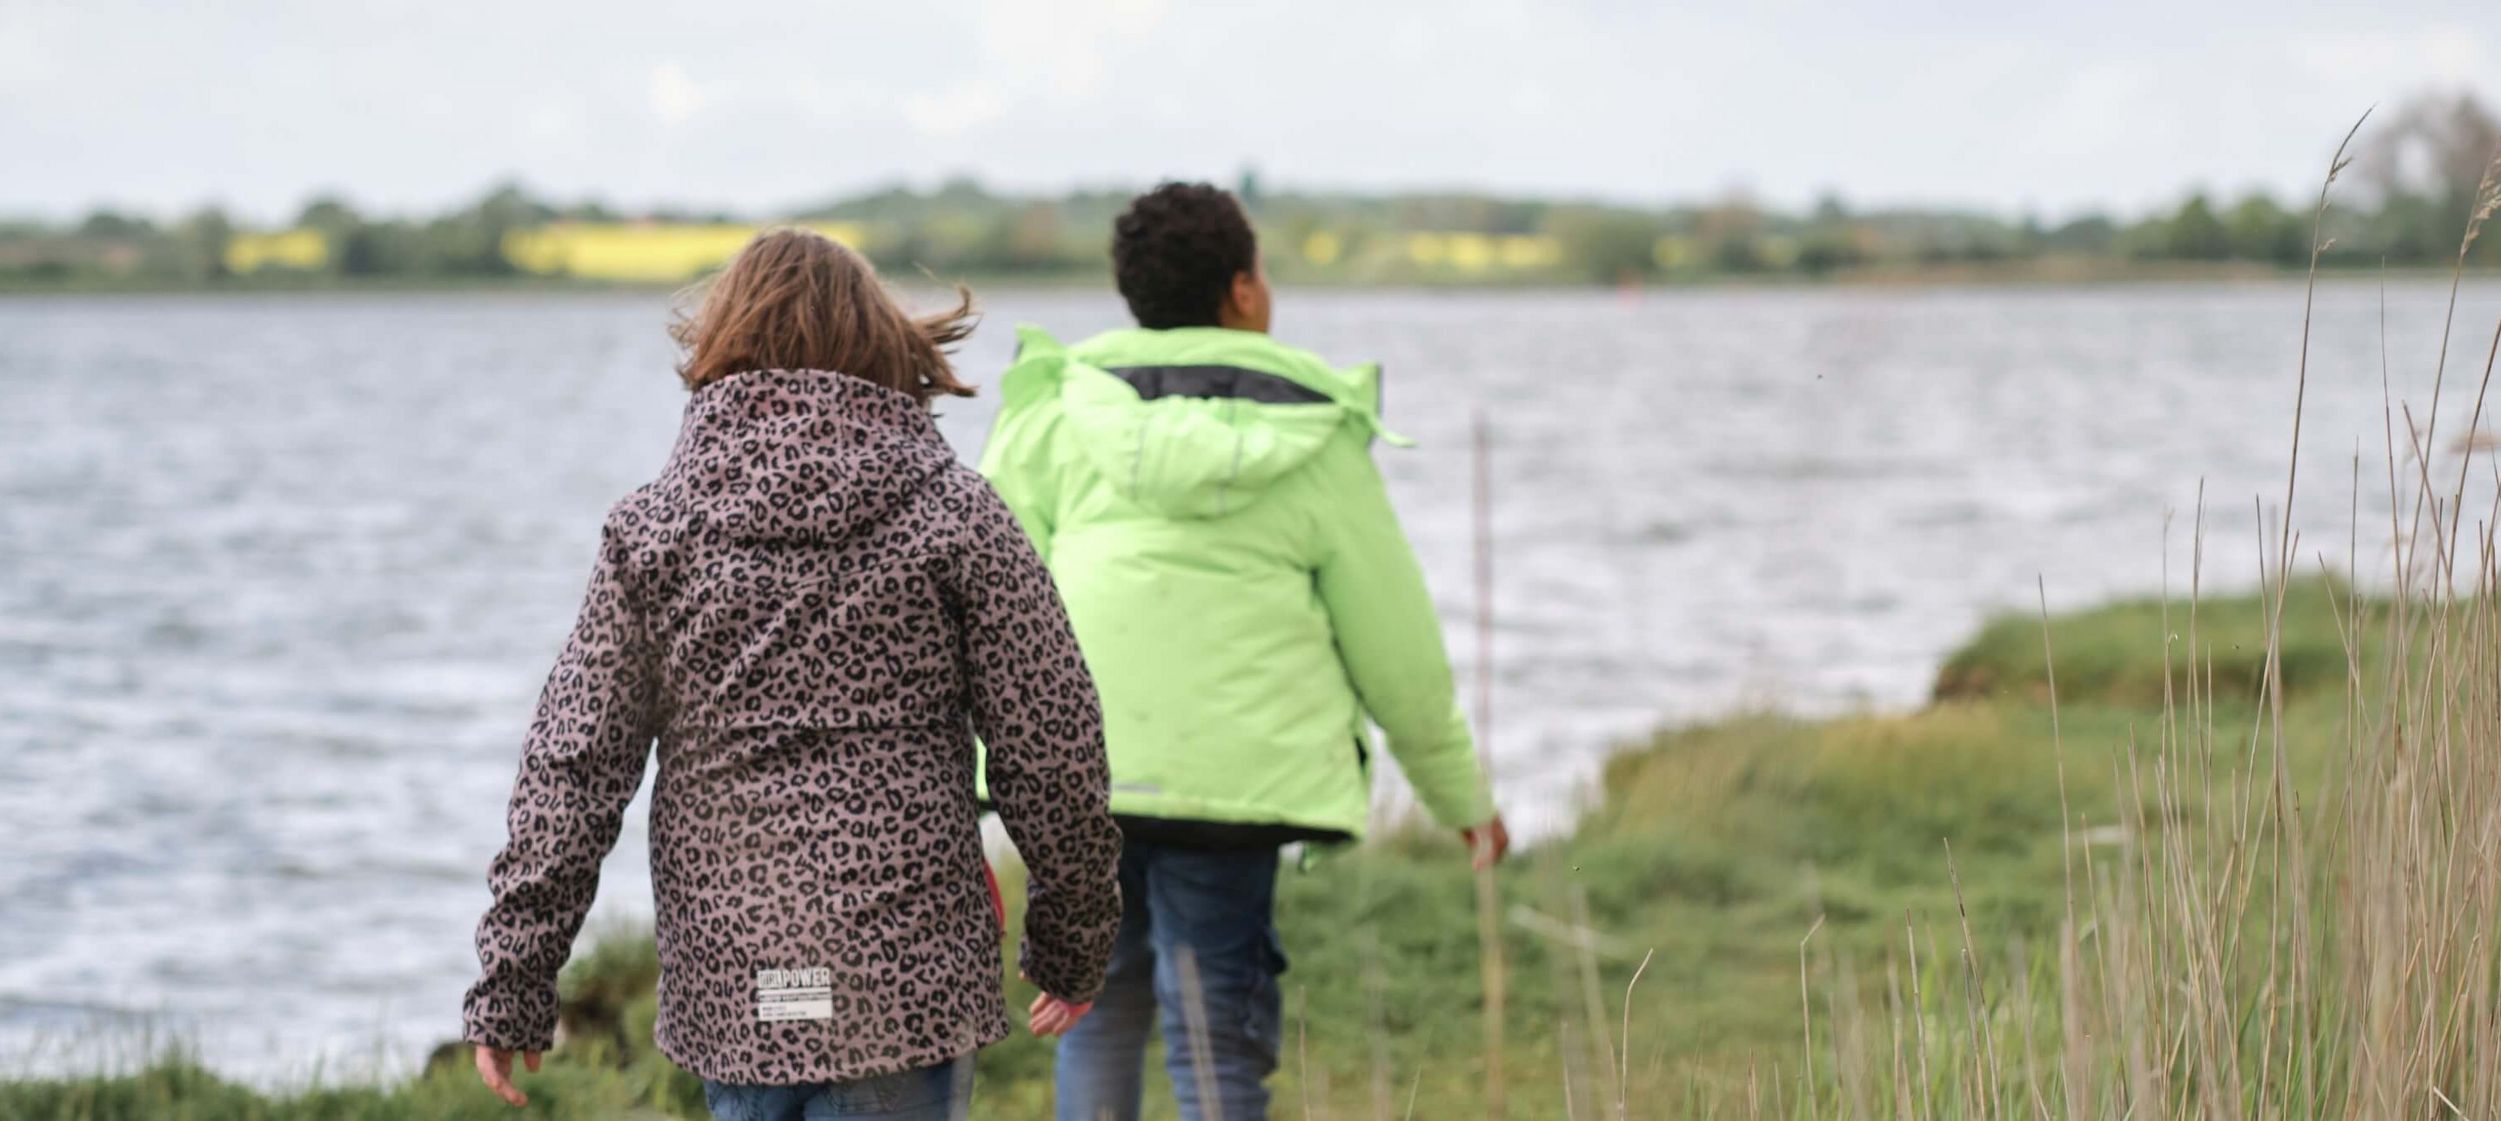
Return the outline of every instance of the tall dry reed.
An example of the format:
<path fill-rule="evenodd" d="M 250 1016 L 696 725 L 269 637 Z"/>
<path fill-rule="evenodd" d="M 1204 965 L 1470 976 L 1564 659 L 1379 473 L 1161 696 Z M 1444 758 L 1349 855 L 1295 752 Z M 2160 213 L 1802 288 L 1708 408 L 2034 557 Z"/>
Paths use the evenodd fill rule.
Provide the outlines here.
<path fill-rule="evenodd" d="M 2322 777 L 2305 789 L 2289 746 L 2280 658 L 2284 596 L 2304 561 L 2288 512 L 2262 550 L 2260 583 L 2269 606 L 2266 671 L 2257 697 L 2218 696 L 2198 628 L 2207 516 L 2200 496 L 2186 599 L 2165 610 L 2163 719 L 2121 758 L 2116 808 L 2068 807 L 2064 742 L 2056 727 L 2054 639 L 2043 611 L 2065 838 L 2065 907 L 2051 947 L 1993 946 L 1962 912 L 1939 937 L 1912 917 L 1870 1010 L 1848 962 L 1825 958 L 1819 979 L 1800 945 L 1804 1062 L 1794 1087 L 1750 1094 L 1735 1112 L 1820 1118 L 2501 1118 L 2501 536 L 2501 498 L 2468 522 L 2470 448 L 2454 476 L 2432 468 L 2464 254 L 2501 204 L 2501 154 L 2496 154 L 2467 217 L 2427 423 L 2398 439 L 2394 401 L 2385 410 L 2393 585 L 2382 594 L 2350 594 L 2336 611 L 2348 667 L 2337 747 Z M 2299 492 L 2300 412 L 2307 399 L 2310 314 L 2306 299 L 2285 512 Z M 2496 324 L 2467 424 L 2477 430 L 2501 341 Z M 2347 149 L 2341 143 L 2318 197 L 2321 224 Z M 2245 727 L 2217 713 L 2256 711 Z M 1939 859 L 1954 875 L 1950 838 Z"/>

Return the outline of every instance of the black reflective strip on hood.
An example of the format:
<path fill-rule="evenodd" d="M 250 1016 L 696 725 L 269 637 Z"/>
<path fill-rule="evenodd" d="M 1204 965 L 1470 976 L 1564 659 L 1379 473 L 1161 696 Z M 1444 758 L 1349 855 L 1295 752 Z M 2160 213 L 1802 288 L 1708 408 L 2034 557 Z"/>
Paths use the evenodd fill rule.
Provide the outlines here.
<path fill-rule="evenodd" d="M 1109 366 L 1106 370 L 1131 385 L 1145 401 L 1172 396 L 1243 400 L 1271 404 L 1330 404 L 1331 397 L 1278 375 L 1238 366 L 1223 365 Z"/>

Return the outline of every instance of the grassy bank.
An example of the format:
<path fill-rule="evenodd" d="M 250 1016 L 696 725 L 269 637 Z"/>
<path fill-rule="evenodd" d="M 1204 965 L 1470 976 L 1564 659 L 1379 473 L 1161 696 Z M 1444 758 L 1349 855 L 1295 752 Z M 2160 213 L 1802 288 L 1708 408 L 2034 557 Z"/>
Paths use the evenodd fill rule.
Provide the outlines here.
<path fill-rule="evenodd" d="M 1887 971 L 1906 969 L 1905 922 L 1923 938 L 1923 972 L 1959 949 L 1966 911 L 1974 945 L 2031 969 L 2031 950 L 2055 941 L 2065 916 L 2062 870 L 2077 847 L 2120 854 L 2147 820 L 2195 820 L 2203 804 L 2152 801 L 2127 778 L 2156 759 L 2166 717 L 2160 682 L 2186 676 L 2156 605 L 2124 604 L 2052 620 L 2065 699 L 2054 732 L 2037 619 L 1994 622 L 1945 662 L 1938 702 L 1919 712 L 1807 721 L 1767 713 L 1667 732 L 1625 751 L 1606 769 L 1602 793 L 1573 833 L 1523 852 L 1503 871 L 1510 1016 L 1503 1066 L 1515 1117 L 1564 1116 L 1566 1086 L 1580 1117 L 1627 1099 L 1632 1116 L 1677 1116 L 1704 1100 L 1732 1109 L 1795 1078 L 1801 1045 L 1800 939 L 1825 1004 L 1878 999 Z M 1285 1112 L 1356 1116 L 1450 1117 L 1480 1111 L 1485 1077 L 1473 885 L 1454 843 L 1404 834 L 1284 875 L 1279 912 L 1293 965 L 1285 978 L 1288 1021 L 1279 1096 Z M 270 1098 L 220 1081 L 177 1059 L 133 1076 L 0 1084 L 0 1116 L 38 1118 L 509 1117 L 461 1068 L 401 1083 Z M 531 1086 L 536 1116 L 702 1115 L 692 1084 L 648 1051 L 652 959 L 642 939 L 614 936 L 593 946 L 568 975 L 576 1039 Z M 2303 774 L 2319 773 L 2346 720 L 2337 622 L 2342 589 L 2313 583 L 2289 596 L 2285 667 L 2290 756 Z M 2213 726 L 2244 729 L 2260 716 L 2243 649 L 2266 646 L 2258 599 L 2204 603 L 2201 642 L 2214 667 Z M 1021 1036 L 982 1057 L 982 1116 L 1047 1116 L 1048 1046 Z"/>

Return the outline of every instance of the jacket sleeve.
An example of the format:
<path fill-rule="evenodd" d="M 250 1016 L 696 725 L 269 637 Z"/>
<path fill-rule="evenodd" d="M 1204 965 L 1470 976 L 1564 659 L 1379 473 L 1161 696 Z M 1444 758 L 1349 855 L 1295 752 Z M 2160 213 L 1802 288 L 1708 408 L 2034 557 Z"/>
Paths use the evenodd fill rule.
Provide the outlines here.
<path fill-rule="evenodd" d="M 624 549 L 612 522 L 607 531 L 578 620 L 544 688 L 528 736 L 508 811 L 508 841 L 488 871 L 493 899 L 474 938 L 483 971 L 464 1001 L 464 1039 L 508 1050 L 543 1050 L 552 1045 L 558 1014 L 556 981 L 596 891 L 601 862 L 617 839 L 623 812 L 640 784 L 657 723 L 659 674 L 655 647 L 623 578 Z"/>
<path fill-rule="evenodd" d="M 1070 1001 L 1087 1002 L 1100 992 L 1121 913 L 1118 868 L 1122 839 L 1109 814 L 1109 777 L 1099 700 L 1050 575 L 1008 510 L 988 485 L 970 477 L 965 534 L 953 563 L 953 594 L 961 617 L 962 667 L 971 719 L 986 748 L 987 791 L 1028 870 L 1028 898 L 1020 959 L 1025 976 L 1045 991 Z"/>
<path fill-rule="evenodd" d="M 1064 356 L 1047 337 L 1020 332 L 1025 351 L 1003 376 L 1002 407 L 984 446 L 979 469 L 1011 511 L 1036 552 L 1046 560 L 1050 557 L 1058 497 L 1053 428 L 1062 414 L 1051 397 Z"/>
<path fill-rule="evenodd" d="M 1054 532 L 1055 478 L 1047 460 L 1050 443 L 1037 432 L 1033 417 L 1003 418 L 992 433 L 981 460 L 980 472 L 987 477 L 1035 552 L 1047 562 Z"/>
<path fill-rule="evenodd" d="M 1431 816 L 1448 828 L 1466 828 L 1487 822 L 1495 813 L 1467 722 L 1459 706 L 1438 617 L 1420 569 L 1367 448 L 1351 441 L 1329 452 L 1348 456 L 1325 475 L 1330 480 L 1322 501 L 1317 588 L 1330 619 L 1340 656 L 1363 706 L 1384 731 L 1391 751 Z"/>

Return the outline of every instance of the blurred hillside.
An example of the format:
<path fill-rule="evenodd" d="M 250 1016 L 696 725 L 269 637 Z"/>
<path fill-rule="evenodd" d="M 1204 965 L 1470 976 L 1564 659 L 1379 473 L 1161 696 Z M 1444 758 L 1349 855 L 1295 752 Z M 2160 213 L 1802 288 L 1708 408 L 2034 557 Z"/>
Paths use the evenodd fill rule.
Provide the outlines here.
<path fill-rule="evenodd" d="M 2191 193 L 2165 212 L 2131 217 L 2087 213 L 2055 223 L 1972 211 L 1854 208 L 1835 195 L 1803 211 L 1777 211 L 1738 193 L 1705 203 L 1654 207 L 1462 193 L 1367 195 L 1270 190 L 1248 171 L 1234 185 L 1259 220 L 1271 271 L 1288 282 L 1358 284 L 1629 284 L 1757 277 L 2098 279 L 2300 268 L 2310 254 L 2309 200 Z M 725 261 L 757 228 L 779 222 L 804 222 L 863 250 L 893 276 L 1042 280 L 1103 275 L 1109 226 L 1132 189 L 1081 190 L 1054 196 L 1001 193 L 966 178 L 925 190 L 899 186 L 773 215 L 614 210 L 594 200 L 558 202 L 508 183 L 453 211 L 424 218 L 363 213 L 345 198 L 314 198 L 283 228 L 251 228 L 212 206 L 171 221 L 101 209 L 68 226 L 0 222 L 0 288 L 212 287 L 310 287 L 347 282 L 453 283 L 496 279 L 674 285 Z M 2329 222 L 2330 267 L 2444 267 L 2456 258 L 2455 232 L 2501 144 L 2501 120 L 2469 96 L 2424 97 L 2375 123 L 2353 171 L 2360 190 Z M 2472 264 L 2501 265 L 2501 243 L 2477 246 Z"/>

